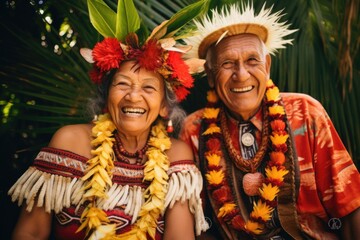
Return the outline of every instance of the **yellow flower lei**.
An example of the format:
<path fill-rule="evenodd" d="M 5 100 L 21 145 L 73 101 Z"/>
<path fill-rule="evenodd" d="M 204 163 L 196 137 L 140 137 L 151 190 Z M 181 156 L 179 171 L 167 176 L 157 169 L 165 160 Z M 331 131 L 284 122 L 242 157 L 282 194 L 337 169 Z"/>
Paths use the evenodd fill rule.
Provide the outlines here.
<path fill-rule="evenodd" d="M 272 120 L 271 125 L 271 134 L 270 136 L 272 152 L 269 153 L 270 158 L 265 169 L 265 173 L 266 177 L 265 182 L 259 189 L 260 197 L 258 201 L 254 202 L 252 211 L 249 220 L 245 222 L 241 216 L 240 211 L 235 203 L 233 195 L 226 177 L 227 175 L 220 164 L 220 160 L 223 156 L 220 147 L 213 143 L 212 148 L 208 145 L 205 154 L 208 171 L 205 175 L 212 195 L 219 208 L 217 217 L 226 222 L 236 230 L 242 230 L 254 235 L 258 235 L 264 232 L 265 223 L 271 219 L 274 208 L 277 204 L 277 196 L 279 192 L 279 188 L 283 183 L 284 177 L 288 172 L 283 165 L 285 162 L 287 147 L 287 140 L 289 136 L 286 129 L 286 125 L 284 121 L 285 115 L 285 111 L 282 105 L 279 90 L 274 84 L 271 79 L 267 81 L 266 102 L 268 106 L 269 116 Z M 210 146 L 210 141 L 215 140 L 221 136 L 221 130 L 216 124 L 219 112 L 219 108 L 214 108 L 218 100 L 214 91 L 209 91 L 207 96 L 208 106 L 204 111 L 203 118 L 209 127 L 202 133 L 208 138 L 207 142 Z M 218 144 L 222 141 L 218 140 Z"/>
<path fill-rule="evenodd" d="M 171 147 L 171 142 L 161 121 L 152 127 L 149 142 L 149 147 L 146 152 L 147 160 L 145 164 L 143 180 L 151 182 L 147 189 L 144 192 L 145 201 L 140 210 L 139 217 L 130 232 L 115 236 L 115 224 L 108 224 L 109 220 L 105 212 L 96 206 L 96 199 L 106 197 L 106 189 L 112 186 L 112 170 L 114 167 L 114 153 L 112 147 L 114 141 L 113 132 L 116 128 L 109 114 L 104 115 L 100 115 L 92 130 L 92 134 L 94 138 L 91 143 L 94 150 L 90 151 L 94 157 L 88 160 L 88 166 L 82 179 L 87 182 L 84 188 L 85 193 L 82 200 L 89 202 L 81 217 L 82 224 L 77 231 L 78 232 L 85 228 L 87 236 L 92 231 L 91 239 L 95 239 L 95 236 L 101 236 L 101 239 L 136 239 L 146 240 L 148 235 L 153 239 L 155 239 L 157 220 L 164 209 L 165 198 L 167 191 L 168 178 L 167 171 L 170 164 L 165 151 Z"/>

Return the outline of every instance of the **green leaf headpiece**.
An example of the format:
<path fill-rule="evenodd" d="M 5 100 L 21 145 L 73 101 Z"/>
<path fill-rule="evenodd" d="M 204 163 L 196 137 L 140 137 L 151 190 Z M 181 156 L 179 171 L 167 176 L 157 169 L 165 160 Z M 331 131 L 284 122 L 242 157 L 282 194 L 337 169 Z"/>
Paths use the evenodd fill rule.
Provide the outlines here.
<path fill-rule="evenodd" d="M 178 101 L 183 100 L 189 92 L 189 88 L 193 87 L 193 79 L 190 74 L 203 71 L 203 66 L 204 60 L 196 59 L 192 59 L 182 60 L 182 54 L 190 50 L 191 46 L 180 45 L 175 41 L 195 34 L 189 26 L 188 31 L 179 31 L 189 22 L 207 9 L 208 5 L 208 0 L 201 0 L 182 9 L 171 17 L 169 20 L 165 21 L 155 28 L 149 35 L 143 32 L 144 28 L 141 25 L 141 20 L 132 0 L 119 0 L 117 6 L 117 12 L 115 12 L 102 0 L 88 0 L 88 5 L 90 20 L 95 29 L 104 37 L 104 40 L 96 44 L 93 49 L 80 49 L 82 55 L 88 62 L 93 63 L 94 67 L 90 75 L 91 78 L 94 83 L 101 83 L 106 73 L 111 70 L 119 68 L 122 62 L 131 60 L 136 61 L 139 66 L 150 71 L 155 71 L 163 76 L 167 86 L 176 94 Z"/>

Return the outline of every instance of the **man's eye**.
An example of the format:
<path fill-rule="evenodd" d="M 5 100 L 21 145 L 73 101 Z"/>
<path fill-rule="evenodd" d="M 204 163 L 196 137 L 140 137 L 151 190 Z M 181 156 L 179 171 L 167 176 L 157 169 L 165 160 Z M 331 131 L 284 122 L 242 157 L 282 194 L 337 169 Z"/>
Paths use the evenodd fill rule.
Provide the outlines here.
<path fill-rule="evenodd" d="M 257 58 L 253 57 L 254 58 L 250 58 L 246 61 L 250 64 L 258 64 L 260 62 Z"/>
<path fill-rule="evenodd" d="M 221 68 L 222 67 L 226 69 L 229 69 L 234 67 L 235 65 L 235 61 L 229 60 L 225 61 L 221 64 Z"/>

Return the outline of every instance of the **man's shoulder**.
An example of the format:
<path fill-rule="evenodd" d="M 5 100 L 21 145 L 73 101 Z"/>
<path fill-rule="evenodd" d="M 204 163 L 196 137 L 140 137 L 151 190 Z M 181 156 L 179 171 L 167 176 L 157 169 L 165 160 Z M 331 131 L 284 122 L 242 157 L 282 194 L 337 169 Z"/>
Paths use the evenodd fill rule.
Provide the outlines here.
<path fill-rule="evenodd" d="M 316 99 L 313 97 L 309 95 L 304 93 L 286 92 L 282 92 L 281 95 L 283 101 L 285 105 L 289 104 L 300 103 L 307 105 L 313 106 L 318 108 L 322 108 L 323 107 L 321 103 Z"/>
<path fill-rule="evenodd" d="M 202 118 L 204 109 L 200 109 L 188 115 L 184 121 L 182 125 L 182 128 L 179 135 L 179 138 L 183 140 L 188 144 L 191 145 L 192 143 L 192 139 L 199 134 L 201 123 Z"/>
<path fill-rule="evenodd" d="M 184 122 L 185 126 L 187 124 L 196 124 L 201 122 L 201 119 L 203 114 L 204 108 L 200 109 L 199 109 L 194 112 L 190 113 L 185 119 Z"/>

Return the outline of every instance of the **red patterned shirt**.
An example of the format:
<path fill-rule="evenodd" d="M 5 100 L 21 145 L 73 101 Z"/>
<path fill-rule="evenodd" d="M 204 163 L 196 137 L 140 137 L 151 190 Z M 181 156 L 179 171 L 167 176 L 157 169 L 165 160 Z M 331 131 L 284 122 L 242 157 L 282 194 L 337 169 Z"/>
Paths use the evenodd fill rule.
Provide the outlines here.
<path fill-rule="evenodd" d="M 342 218 L 360 207 L 360 175 L 349 154 L 345 148 L 325 110 L 320 103 L 308 95 L 296 93 L 281 93 L 288 120 L 292 130 L 298 158 L 297 161 L 300 171 L 300 186 L 296 203 L 298 218 L 302 231 L 314 238 L 319 239 L 336 239 L 337 237 L 332 232 L 330 223 L 332 218 Z M 198 151 L 199 141 L 199 135 L 203 108 L 189 115 L 184 123 L 180 137 L 185 141 L 192 146 L 197 161 L 199 161 Z M 262 122 L 262 114 L 260 110 L 250 121 L 256 128 L 256 136 L 258 142 L 261 138 Z M 238 127 L 234 120 L 228 120 L 228 125 L 231 130 L 231 137 L 235 143 L 235 147 L 239 150 L 238 137 Z"/>

